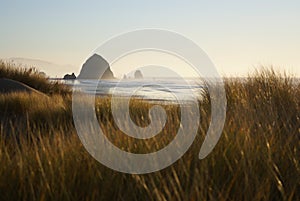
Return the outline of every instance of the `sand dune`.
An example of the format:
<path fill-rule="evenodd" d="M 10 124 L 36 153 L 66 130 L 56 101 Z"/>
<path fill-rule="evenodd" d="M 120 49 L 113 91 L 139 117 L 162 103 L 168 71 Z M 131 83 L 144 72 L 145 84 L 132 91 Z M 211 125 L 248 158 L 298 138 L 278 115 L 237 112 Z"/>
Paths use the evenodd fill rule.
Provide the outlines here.
<path fill-rule="evenodd" d="M 20 92 L 37 93 L 42 95 L 46 95 L 45 94 L 23 83 L 13 80 L 5 78 L 1 78 L 0 81 L 0 93 L 7 93 Z"/>

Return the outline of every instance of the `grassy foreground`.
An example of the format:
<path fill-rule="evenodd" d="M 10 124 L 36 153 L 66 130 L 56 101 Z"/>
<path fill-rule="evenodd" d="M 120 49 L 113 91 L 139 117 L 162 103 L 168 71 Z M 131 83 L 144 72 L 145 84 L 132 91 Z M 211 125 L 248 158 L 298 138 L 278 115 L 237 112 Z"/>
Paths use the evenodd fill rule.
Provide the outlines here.
<path fill-rule="evenodd" d="M 30 85 L 41 91 L 46 88 L 53 89 L 49 96 L 41 98 L 38 94 L 26 94 L 22 93 L 6 94 L 0 94 L 0 110 L 1 114 L 0 131 L 0 200 L 137 200 L 292 200 L 300 200 L 300 165 L 299 161 L 300 151 L 300 85 L 293 83 L 292 79 L 269 70 L 265 70 L 248 77 L 243 81 L 232 79 L 225 79 L 228 102 L 226 124 L 221 138 L 214 150 L 208 157 L 202 160 L 198 160 L 198 154 L 210 121 L 209 99 L 206 95 L 200 103 L 201 124 L 195 141 L 188 151 L 181 159 L 171 166 L 158 172 L 144 175 L 130 175 L 116 172 L 100 164 L 89 155 L 80 142 L 73 125 L 71 106 L 72 101 L 71 93 L 59 88 L 58 84 L 42 81 L 45 85 Z M 169 117 L 165 128 L 157 137 L 143 141 L 134 139 L 124 135 L 117 130 L 112 119 L 109 98 L 102 98 L 96 100 L 97 116 L 106 135 L 113 143 L 124 150 L 140 153 L 158 150 L 170 142 L 176 133 L 180 122 L 180 116 L 177 105 L 170 105 L 164 106 Z M 148 123 L 147 113 L 152 104 L 134 99 L 131 103 L 131 116 L 136 123 L 142 126 Z M 7 67 L 4 63 L 0 69 L 1 76 L 22 81 L 23 77 L 18 75 L 24 71 L 17 71 L 13 74 L 3 70 Z M 30 71 L 27 76 L 27 83 L 36 83 L 36 80 L 46 78 L 34 77 Z"/>

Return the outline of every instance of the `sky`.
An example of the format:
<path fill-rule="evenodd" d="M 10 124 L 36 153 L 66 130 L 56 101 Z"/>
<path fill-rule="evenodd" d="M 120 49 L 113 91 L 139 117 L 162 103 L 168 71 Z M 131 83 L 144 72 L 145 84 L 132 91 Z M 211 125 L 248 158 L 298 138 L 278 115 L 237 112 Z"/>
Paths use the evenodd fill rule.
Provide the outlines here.
<path fill-rule="evenodd" d="M 69 71 L 78 72 L 88 56 L 94 50 L 102 43 L 113 36 L 136 29 L 151 28 L 165 29 L 179 33 L 195 42 L 205 51 L 216 66 L 220 74 L 230 76 L 244 76 L 261 65 L 272 66 L 277 69 L 300 76 L 300 1 L 280 1 L 276 0 L 270 1 L 257 0 L 247 1 L 236 0 L 220 1 L 213 0 L 209 1 L 154 0 L 150 1 L 132 0 L 92 1 L 74 0 L 56 1 L 31 0 L 23 1 L 1 1 L 0 11 L 0 58 L 20 57 L 43 60 L 63 65 L 71 65 L 75 67 Z"/>

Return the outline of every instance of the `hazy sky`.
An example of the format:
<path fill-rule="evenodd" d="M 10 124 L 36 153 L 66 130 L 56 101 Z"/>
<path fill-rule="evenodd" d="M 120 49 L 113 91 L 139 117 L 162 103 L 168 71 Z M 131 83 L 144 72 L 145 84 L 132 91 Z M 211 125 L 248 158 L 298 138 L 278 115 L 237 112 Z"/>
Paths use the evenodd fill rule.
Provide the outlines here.
<path fill-rule="evenodd" d="M 89 54 L 100 44 L 114 35 L 132 30 L 144 28 L 161 28 L 177 32 L 195 41 L 210 57 L 216 65 L 221 74 L 230 75 L 242 75 L 252 70 L 257 65 L 274 65 L 300 76 L 300 1 L 270 1 L 261 1 L 257 0 L 247 1 L 193 1 L 171 0 L 158 0 L 144 1 L 140 0 L 130 1 L 78 1 L 74 0 L 54 1 L 29 0 L 25 1 L 1 1 L 0 12 L 0 58 L 15 57 L 35 58 L 61 64 L 71 64 L 78 67 L 73 71 L 77 73 L 81 65 Z"/>

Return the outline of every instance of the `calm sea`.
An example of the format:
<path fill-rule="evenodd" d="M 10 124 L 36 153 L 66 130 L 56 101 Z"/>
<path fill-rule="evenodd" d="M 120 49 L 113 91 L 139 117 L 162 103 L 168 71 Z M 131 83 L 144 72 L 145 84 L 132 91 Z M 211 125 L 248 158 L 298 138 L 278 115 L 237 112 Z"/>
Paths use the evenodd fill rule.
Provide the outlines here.
<path fill-rule="evenodd" d="M 144 99 L 152 101 L 173 101 L 180 100 L 184 101 L 195 100 L 194 98 L 199 98 L 203 89 L 203 85 L 199 79 L 192 78 L 188 79 L 181 79 L 167 78 L 165 79 L 145 79 L 137 80 L 139 79 L 116 80 L 78 80 L 72 81 L 68 80 L 63 82 L 68 85 L 75 88 L 85 93 L 91 94 L 95 94 L 99 96 L 104 96 L 111 95 L 123 97 L 132 97 Z"/>

